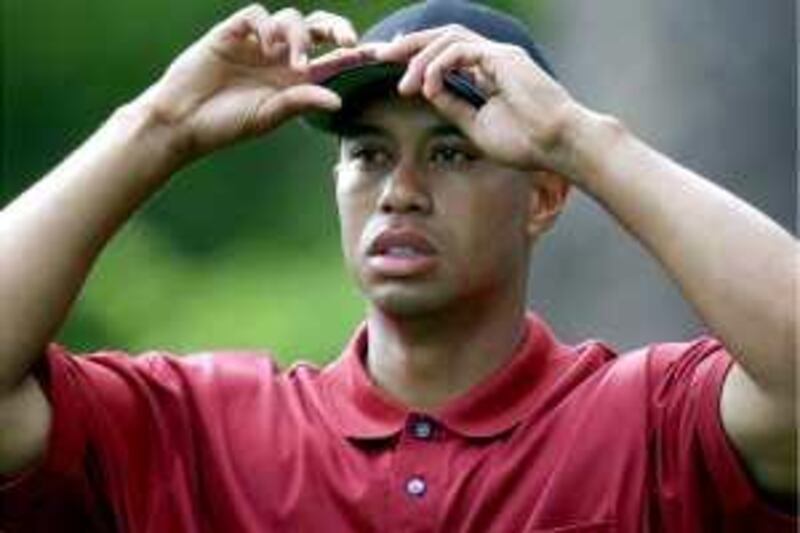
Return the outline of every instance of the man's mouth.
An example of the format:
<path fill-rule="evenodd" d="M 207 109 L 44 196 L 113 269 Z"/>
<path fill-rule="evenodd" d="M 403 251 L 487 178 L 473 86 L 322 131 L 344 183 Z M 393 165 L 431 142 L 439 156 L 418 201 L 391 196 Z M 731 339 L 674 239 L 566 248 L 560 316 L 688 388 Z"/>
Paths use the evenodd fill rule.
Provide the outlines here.
<path fill-rule="evenodd" d="M 409 277 L 424 274 L 435 268 L 437 251 L 431 241 L 418 231 L 407 229 L 389 229 L 383 231 L 374 239 L 367 252 L 368 259 L 367 263 L 369 268 L 373 269 L 377 274 L 388 277 Z"/>
<path fill-rule="evenodd" d="M 415 248 L 407 246 L 392 246 L 380 255 L 383 255 L 393 257 L 409 258 L 421 255 L 426 255 Z"/>

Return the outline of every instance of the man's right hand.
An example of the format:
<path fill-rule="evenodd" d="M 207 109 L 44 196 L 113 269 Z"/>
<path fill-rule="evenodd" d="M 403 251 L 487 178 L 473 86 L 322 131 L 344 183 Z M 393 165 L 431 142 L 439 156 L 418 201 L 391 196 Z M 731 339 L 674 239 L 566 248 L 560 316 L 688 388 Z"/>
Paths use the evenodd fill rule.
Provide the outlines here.
<path fill-rule="evenodd" d="M 265 133 L 301 112 L 313 109 L 337 110 L 341 104 L 339 97 L 333 92 L 312 82 L 315 70 L 335 68 L 330 59 L 315 62 L 308 59 L 313 47 L 320 44 L 329 44 L 338 47 L 353 47 L 358 37 L 348 19 L 319 10 L 307 16 L 290 7 L 271 14 L 261 5 L 255 4 L 239 11 L 215 27 L 178 57 L 160 80 L 140 97 L 139 101 L 152 111 L 159 122 L 173 129 L 180 156 L 190 160 L 238 140 Z M 334 55 L 334 61 L 347 59 L 347 54 Z"/>

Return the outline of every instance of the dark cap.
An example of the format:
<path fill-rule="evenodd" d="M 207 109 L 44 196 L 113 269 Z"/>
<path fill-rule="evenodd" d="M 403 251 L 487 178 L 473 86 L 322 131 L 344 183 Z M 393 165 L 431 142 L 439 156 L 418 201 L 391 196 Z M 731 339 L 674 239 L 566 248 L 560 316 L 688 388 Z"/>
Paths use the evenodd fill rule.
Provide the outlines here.
<path fill-rule="evenodd" d="M 526 26 L 512 16 L 479 4 L 463 0 L 428 0 L 397 10 L 367 30 L 360 39 L 360 43 L 389 42 L 399 36 L 423 30 L 454 24 L 463 26 L 491 40 L 516 45 L 525 50 L 534 62 L 550 75 L 555 77 L 552 69 Z M 340 132 L 346 125 L 346 119 L 375 94 L 396 92 L 396 86 L 405 71 L 405 65 L 389 63 L 368 63 L 348 67 L 318 82 L 337 93 L 342 98 L 343 108 L 337 112 L 313 112 L 303 118 L 312 127 L 330 132 Z M 457 73 L 450 73 L 445 78 L 445 86 L 475 106 L 479 107 L 486 101 L 481 92 L 466 76 Z"/>

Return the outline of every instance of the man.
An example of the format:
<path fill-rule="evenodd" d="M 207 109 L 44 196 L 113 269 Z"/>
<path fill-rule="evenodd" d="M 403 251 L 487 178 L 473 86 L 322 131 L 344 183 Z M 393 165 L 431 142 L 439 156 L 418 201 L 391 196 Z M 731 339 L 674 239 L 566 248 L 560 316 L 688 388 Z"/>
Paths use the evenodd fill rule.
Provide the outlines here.
<path fill-rule="evenodd" d="M 545 72 L 548 68 L 526 30 L 505 16 L 462 2 L 432 2 L 395 13 L 367 33 L 360 45 L 348 22 L 337 15 L 247 7 L 218 25 L 177 59 L 160 81 L 115 114 L 86 144 L 3 211 L 0 246 L 3 329 L 0 338 L 0 470 L 8 475 L 0 515 L 11 530 L 252 531 L 790 531 L 797 524 L 789 503 L 795 492 L 796 240 L 752 207 L 648 147 L 616 120 L 585 109 Z M 341 137 L 335 177 L 345 259 L 368 302 L 367 319 L 339 360 L 323 370 L 300 366 L 280 375 L 266 359 L 230 354 L 179 359 L 159 354 L 132 360 L 119 353 L 75 360 L 60 346 L 47 347 L 98 253 L 127 217 L 178 169 L 205 154 L 247 137 L 266 134 L 297 114 Z M 656 257 L 719 339 L 652 346 L 620 359 L 596 342 L 573 347 L 560 344 L 539 319 L 525 310 L 528 258 L 538 238 L 554 223 L 572 185 L 592 195 Z M 309 60 L 314 44 L 338 47 L 321 58 Z"/>

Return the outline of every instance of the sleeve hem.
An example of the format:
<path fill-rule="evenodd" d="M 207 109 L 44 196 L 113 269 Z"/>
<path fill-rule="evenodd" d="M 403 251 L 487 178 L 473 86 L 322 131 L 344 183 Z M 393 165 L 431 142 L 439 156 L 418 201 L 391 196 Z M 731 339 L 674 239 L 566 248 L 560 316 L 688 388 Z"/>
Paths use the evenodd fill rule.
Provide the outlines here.
<path fill-rule="evenodd" d="M 60 345 L 50 344 L 31 370 L 46 398 L 52 412 L 44 453 L 35 461 L 17 472 L 0 476 L 0 523 L 14 524 L 21 520 L 20 524 L 27 524 L 31 520 L 36 523 L 36 515 L 42 513 L 42 501 L 61 489 L 70 490 L 80 486 L 84 439 L 82 415 L 86 413 L 76 399 L 81 396 L 69 392 L 74 379 L 71 375 L 69 353 Z M 26 530 L 27 526 L 18 530 Z"/>
<path fill-rule="evenodd" d="M 726 379 L 735 362 L 726 352 L 717 352 L 723 356 L 714 357 L 706 379 L 706 389 L 711 397 L 702 403 L 699 427 L 701 445 L 708 464 L 709 471 L 715 482 L 723 507 L 732 514 L 757 511 L 758 515 L 770 520 L 785 521 L 794 524 L 797 518 L 781 512 L 768 504 L 748 474 L 734 445 L 725 431 L 721 417 L 721 401 L 723 389 Z"/>

